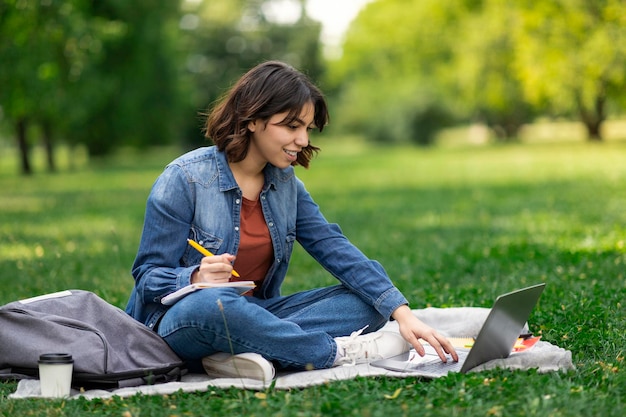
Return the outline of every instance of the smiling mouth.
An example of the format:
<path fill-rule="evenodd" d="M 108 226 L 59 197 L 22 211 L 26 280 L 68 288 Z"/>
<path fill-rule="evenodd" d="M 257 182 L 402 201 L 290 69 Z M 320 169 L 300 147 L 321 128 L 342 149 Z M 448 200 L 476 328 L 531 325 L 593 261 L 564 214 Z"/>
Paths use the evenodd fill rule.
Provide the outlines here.
<path fill-rule="evenodd" d="M 284 149 L 285 154 L 286 153 L 293 158 L 296 158 L 298 153 L 299 152 L 293 151 L 292 151 Z"/>

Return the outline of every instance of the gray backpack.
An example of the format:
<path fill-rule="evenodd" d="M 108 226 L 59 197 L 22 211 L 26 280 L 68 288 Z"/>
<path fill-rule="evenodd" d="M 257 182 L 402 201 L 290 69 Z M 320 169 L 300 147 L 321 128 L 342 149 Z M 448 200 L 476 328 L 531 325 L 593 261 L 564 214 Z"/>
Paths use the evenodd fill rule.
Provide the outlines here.
<path fill-rule="evenodd" d="M 184 371 L 184 364 L 159 335 L 132 318 L 122 310 L 106 302 L 93 293 L 80 290 L 70 290 L 13 302 L 0 307 L 0 379 L 38 378 L 38 356 L 47 353 L 70 353 L 74 361 L 72 385 L 76 387 L 109 389 L 179 380 Z"/>

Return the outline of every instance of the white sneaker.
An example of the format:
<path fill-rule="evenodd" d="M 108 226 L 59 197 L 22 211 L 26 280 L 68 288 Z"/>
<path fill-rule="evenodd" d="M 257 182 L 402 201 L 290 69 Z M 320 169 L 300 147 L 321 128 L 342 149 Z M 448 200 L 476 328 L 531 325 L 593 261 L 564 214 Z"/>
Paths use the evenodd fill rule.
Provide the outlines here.
<path fill-rule="evenodd" d="M 204 369 L 209 376 L 227 378 L 227 377 L 246 378 L 269 382 L 274 378 L 275 374 L 274 366 L 267 360 L 260 355 L 255 353 L 245 353 L 233 355 L 224 352 L 220 352 L 203 358 L 202 363 Z"/>
<path fill-rule="evenodd" d="M 355 365 L 361 363 L 368 363 L 374 360 L 387 358 L 404 353 L 409 351 L 410 347 L 401 335 L 397 333 L 384 331 L 379 331 L 363 335 L 360 335 L 366 327 L 354 332 L 350 336 L 344 337 L 338 337 L 334 339 L 337 344 L 338 350 L 338 358 L 334 365 Z"/>

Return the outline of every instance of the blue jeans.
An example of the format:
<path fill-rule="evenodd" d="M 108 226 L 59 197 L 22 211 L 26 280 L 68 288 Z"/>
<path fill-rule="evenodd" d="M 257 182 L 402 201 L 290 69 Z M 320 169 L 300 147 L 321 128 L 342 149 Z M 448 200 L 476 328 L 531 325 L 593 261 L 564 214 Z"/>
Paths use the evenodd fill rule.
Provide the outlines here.
<path fill-rule="evenodd" d="M 202 357 L 218 352 L 240 353 L 255 352 L 273 362 L 278 369 L 318 369 L 332 367 L 338 350 L 333 337 L 344 336 L 369 325 L 364 333 L 380 329 L 387 320 L 372 307 L 365 303 L 355 294 L 342 285 L 337 285 L 264 300 L 254 297 L 240 296 L 235 290 L 226 288 L 199 290 L 180 300 L 165 313 L 158 326 L 157 331 L 177 354 L 194 369 Z"/>

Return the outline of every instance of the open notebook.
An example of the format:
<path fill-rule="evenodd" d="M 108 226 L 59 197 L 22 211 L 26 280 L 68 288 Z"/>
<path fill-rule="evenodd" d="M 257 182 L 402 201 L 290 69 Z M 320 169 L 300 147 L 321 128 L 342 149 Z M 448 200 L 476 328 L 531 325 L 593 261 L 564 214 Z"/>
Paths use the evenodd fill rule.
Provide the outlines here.
<path fill-rule="evenodd" d="M 459 356 L 459 362 L 454 362 L 450 360 L 446 363 L 442 362 L 432 347 L 426 345 L 426 356 L 420 357 L 413 348 L 409 352 L 386 359 L 374 361 L 370 365 L 396 371 L 409 372 L 419 376 L 434 378 L 444 376 L 450 372 L 459 372 L 464 373 L 477 366 L 494 359 L 505 358 L 510 355 L 521 332 L 545 287 L 545 283 L 542 283 L 498 296 L 489 314 L 470 349 L 456 349 Z"/>

